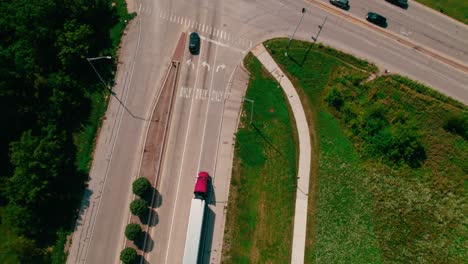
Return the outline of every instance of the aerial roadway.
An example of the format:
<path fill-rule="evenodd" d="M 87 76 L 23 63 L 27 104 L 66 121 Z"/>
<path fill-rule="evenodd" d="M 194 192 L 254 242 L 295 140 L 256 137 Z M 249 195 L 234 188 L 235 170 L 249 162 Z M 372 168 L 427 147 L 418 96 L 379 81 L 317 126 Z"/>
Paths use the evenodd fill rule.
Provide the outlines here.
<path fill-rule="evenodd" d="M 218 0 L 128 0 L 128 8 L 138 14 L 130 23 L 123 39 L 114 93 L 119 100 L 112 98 L 98 139 L 88 187 L 75 231 L 67 263 L 119 263 L 119 252 L 125 247 L 124 229 L 129 220 L 129 205 L 132 198 L 131 183 L 135 179 L 142 154 L 148 118 L 154 101 L 159 92 L 177 42 L 182 32 L 198 32 L 201 40 L 199 53 L 194 55 L 186 47 L 181 67 L 161 177 L 157 188 L 161 196 L 161 205 L 157 208 L 158 222 L 148 230 L 154 246 L 143 254 L 148 263 L 178 264 L 182 262 L 193 190 L 198 172 L 205 171 L 210 174 L 213 188 L 206 200 L 205 228 L 200 252 L 202 263 L 220 263 L 230 178 L 235 129 L 248 78 L 239 65 L 251 48 L 266 40 L 275 37 L 290 37 L 297 26 L 294 38 L 322 43 L 368 60 L 393 73 L 399 73 L 426 84 L 464 103 L 468 102 L 468 72 L 466 63 L 468 59 L 468 27 L 412 1 L 406 10 L 385 1 L 350 0 L 350 10 L 344 10 L 334 6 L 325 0 L 238 0 L 234 1 Z M 371 10 L 386 17 L 388 27 L 384 28 L 368 23 L 364 17 Z M 301 11 L 304 7 L 306 11 L 300 25 Z"/>

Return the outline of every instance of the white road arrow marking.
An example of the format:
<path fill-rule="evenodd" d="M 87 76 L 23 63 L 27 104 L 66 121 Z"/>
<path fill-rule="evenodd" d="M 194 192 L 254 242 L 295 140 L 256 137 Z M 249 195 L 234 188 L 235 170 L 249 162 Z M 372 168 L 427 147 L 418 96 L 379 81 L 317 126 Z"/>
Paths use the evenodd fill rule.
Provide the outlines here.
<path fill-rule="evenodd" d="M 193 70 L 194 68 L 194 64 L 193 64 L 191 59 L 190 59 L 186 61 L 187 65 L 190 67 L 191 64 L 192 68 Z"/>
<path fill-rule="evenodd" d="M 223 64 L 220 65 L 218 65 L 216 69 L 216 72 L 220 71 L 218 70 L 221 69 L 222 70 L 227 66 Z"/>
<path fill-rule="evenodd" d="M 210 71 L 210 66 L 208 63 L 207 64 L 205 60 L 203 63 L 202 61 L 202 66 L 206 67 L 205 66 L 209 69 L 207 70 Z"/>

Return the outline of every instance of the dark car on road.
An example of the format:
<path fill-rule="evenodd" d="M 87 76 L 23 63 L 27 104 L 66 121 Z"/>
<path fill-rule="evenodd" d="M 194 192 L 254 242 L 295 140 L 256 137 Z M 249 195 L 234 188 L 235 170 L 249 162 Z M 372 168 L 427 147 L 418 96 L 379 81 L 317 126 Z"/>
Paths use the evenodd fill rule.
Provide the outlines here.
<path fill-rule="evenodd" d="M 388 2 L 401 7 L 406 9 L 407 7 L 408 9 L 408 1 L 406 0 L 385 0 Z"/>
<path fill-rule="evenodd" d="M 192 32 L 189 37 L 189 49 L 190 53 L 194 55 L 198 55 L 199 54 L 200 46 L 200 38 L 197 32 Z"/>
<path fill-rule="evenodd" d="M 387 23 L 386 18 L 381 15 L 378 14 L 373 12 L 368 12 L 367 16 L 366 17 L 367 21 L 371 22 L 372 23 L 385 28 L 386 26 L 387 28 Z"/>
<path fill-rule="evenodd" d="M 340 8 L 347 10 L 349 10 L 349 4 L 348 0 L 330 0 L 330 3 Z"/>

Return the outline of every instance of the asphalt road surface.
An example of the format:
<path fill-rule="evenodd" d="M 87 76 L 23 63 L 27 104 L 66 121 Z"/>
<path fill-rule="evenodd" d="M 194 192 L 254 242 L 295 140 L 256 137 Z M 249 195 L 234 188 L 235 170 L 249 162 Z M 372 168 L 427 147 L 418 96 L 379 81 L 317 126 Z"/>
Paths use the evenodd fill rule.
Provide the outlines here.
<path fill-rule="evenodd" d="M 466 65 L 468 49 L 468 30 L 466 26 L 446 18 L 411 1 L 407 11 L 382 1 L 353 0 L 349 12 L 332 7 L 332 12 L 310 1 L 288 0 L 242 0 L 232 1 L 210 0 L 164 0 L 158 1 L 142 0 L 130 5 L 135 7 L 138 15 L 130 24 L 122 49 L 114 92 L 126 109 L 113 97 L 100 133 L 90 174 L 91 179 L 83 201 L 83 206 L 73 239 L 68 263 L 118 263 L 118 255 L 125 242 L 123 232 L 129 218 L 128 206 L 132 198 L 131 187 L 141 156 L 145 123 L 176 44 L 181 32 L 198 31 L 202 39 L 200 54 L 194 57 L 186 51 L 180 77 L 159 190 L 162 200 L 158 213 L 159 222 L 149 231 L 155 247 L 144 256 L 149 263 L 181 263 L 190 203 L 196 175 L 199 170 L 208 171 L 213 178 L 213 187 L 203 248 L 204 263 L 220 263 L 225 210 L 227 202 L 234 126 L 246 80 L 244 73 L 244 85 L 232 86 L 234 71 L 248 51 L 258 43 L 273 37 L 289 37 L 297 26 L 303 6 L 308 10 L 294 37 L 311 41 L 312 35 L 320 42 L 376 63 L 381 68 L 413 78 L 463 102 L 468 102 L 468 77 L 466 69 L 453 67 L 439 58 L 425 54 L 416 48 L 401 43 L 370 26 L 363 20 L 367 10 L 378 12 L 387 17 L 389 25 L 385 32 L 404 38 L 441 56 Z M 323 5 L 330 6 L 327 2 L 316 0 Z M 327 19 L 319 35 L 319 27 Z M 357 17 L 363 22 L 355 22 Z"/>

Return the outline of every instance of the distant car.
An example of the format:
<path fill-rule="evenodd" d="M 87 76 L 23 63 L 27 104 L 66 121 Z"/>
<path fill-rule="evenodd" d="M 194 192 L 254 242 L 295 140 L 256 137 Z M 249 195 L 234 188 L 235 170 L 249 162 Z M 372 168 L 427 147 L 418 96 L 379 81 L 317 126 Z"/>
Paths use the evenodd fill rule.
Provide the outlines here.
<path fill-rule="evenodd" d="M 190 53 L 194 55 L 198 55 L 199 54 L 200 46 L 200 38 L 197 32 L 192 32 L 189 37 L 189 49 Z"/>
<path fill-rule="evenodd" d="M 340 8 L 348 10 L 349 8 L 349 4 L 348 0 L 330 0 L 330 3 Z"/>
<path fill-rule="evenodd" d="M 387 23 L 386 18 L 379 14 L 372 12 L 368 12 L 367 16 L 366 17 L 367 21 L 368 21 L 374 24 L 378 25 L 382 27 L 387 27 Z"/>
<path fill-rule="evenodd" d="M 407 7 L 408 9 L 408 1 L 406 0 L 385 0 L 388 2 L 401 7 L 406 9 Z"/>

